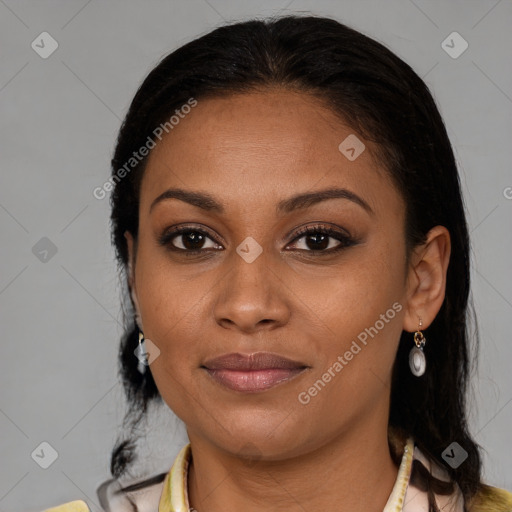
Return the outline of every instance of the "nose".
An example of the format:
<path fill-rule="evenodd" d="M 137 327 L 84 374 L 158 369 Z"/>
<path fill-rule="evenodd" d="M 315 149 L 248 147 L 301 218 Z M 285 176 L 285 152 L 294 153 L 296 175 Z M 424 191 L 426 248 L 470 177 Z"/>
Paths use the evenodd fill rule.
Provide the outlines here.
<path fill-rule="evenodd" d="M 278 274 L 278 270 L 272 267 L 264 252 L 250 264 L 234 252 L 229 261 L 225 263 L 229 266 L 229 271 L 218 286 L 218 295 L 214 309 L 214 314 L 216 322 L 223 327 L 229 329 L 236 329 L 248 334 L 263 330 L 272 330 L 286 324 L 290 316 L 290 309 L 288 299 L 289 291 L 282 279 Z"/>

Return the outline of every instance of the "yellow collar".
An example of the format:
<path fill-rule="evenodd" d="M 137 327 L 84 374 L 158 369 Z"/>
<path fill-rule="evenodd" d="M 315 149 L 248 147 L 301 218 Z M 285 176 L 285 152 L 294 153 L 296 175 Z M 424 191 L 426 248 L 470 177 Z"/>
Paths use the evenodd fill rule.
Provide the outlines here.
<path fill-rule="evenodd" d="M 191 446 L 190 443 L 181 449 L 164 481 L 163 487 L 158 509 L 158 512 L 189 512 L 190 508 L 188 498 L 188 487 L 187 480 L 191 454 Z M 402 511 L 406 492 L 409 482 L 413 459 L 414 443 L 411 437 L 406 442 L 396 481 L 383 512 L 398 512 Z"/>

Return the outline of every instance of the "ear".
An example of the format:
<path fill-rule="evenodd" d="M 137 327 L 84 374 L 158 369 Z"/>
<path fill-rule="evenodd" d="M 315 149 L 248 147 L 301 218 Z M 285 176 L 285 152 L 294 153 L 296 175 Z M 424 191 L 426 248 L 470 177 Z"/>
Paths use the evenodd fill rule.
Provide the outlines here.
<path fill-rule="evenodd" d="M 418 329 L 420 318 L 422 323 L 422 329 L 426 329 L 434 320 L 442 305 L 445 297 L 447 271 L 451 250 L 450 232 L 443 226 L 436 226 L 429 231 L 425 243 L 415 248 L 412 254 L 407 279 L 407 304 L 404 319 L 403 329 L 411 333 Z"/>
<path fill-rule="evenodd" d="M 124 236 L 127 242 L 128 260 L 127 276 L 130 293 L 135 314 L 135 319 L 138 326 L 141 331 L 143 331 L 142 323 L 140 313 L 139 305 L 137 297 L 135 278 L 135 258 L 136 252 L 135 243 L 134 239 L 132 235 L 129 231 L 125 231 Z"/>

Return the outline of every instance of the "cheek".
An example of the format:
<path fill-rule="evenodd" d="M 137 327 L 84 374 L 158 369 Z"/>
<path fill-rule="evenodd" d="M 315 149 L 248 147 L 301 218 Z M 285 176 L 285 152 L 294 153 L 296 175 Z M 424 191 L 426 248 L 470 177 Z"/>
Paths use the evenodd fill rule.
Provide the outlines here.
<path fill-rule="evenodd" d="M 305 295 L 309 297 L 315 311 L 322 312 L 334 321 L 338 318 L 340 322 L 349 320 L 357 324 L 366 325 L 369 321 L 373 324 L 380 314 L 385 312 L 394 302 L 401 299 L 404 291 L 404 273 L 405 259 L 400 249 L 384 243 L 378 247 L 375 243 L 370 247 L 361 248 L 347 262 L 321 282 L 309 288 Z"/>
<path fill-rule="evenodd" d="M 158 357 L 152 362 L 150 369 L 157 387 L 164 401 L 180 418 L 192 421 L 186 414 L 190 414 L 190 403 L 198 394 L 194 384 L 193 368 L 197 367 L 197 357 L 201 350 L 200 343 L 205 338 L 198 333 L 200 324 L 197 320 L 198 313 L 203 306 L 205 290 L 199 286 L 199 280 L 191 282 L 183 282 L 176 273 L 171 271 L 169 265 L 163 266 L 151 265 L 149 258 L 141 282 L 140 297 L 141 313 L 145 330 L 144 334 L 157 346 L 160 352 Z"/>
<path fill-rule="evenodd" d="M 201 307 L 208 289 L 212 286 L 202 280 L 186 278 L 184 273 L 179 271 L 179 267 L 170 265 L 164 251 L 153 247 L 149 244 L 141 244 L 137 259 L 137 268 L 136 272 L 137 292 L 146 337 L 150 339 L 158 346 L 164 359 L 170 362 L 177 360 L 177 354 L 181 361 L 194 353 L 191 346 L 184 350 L 194 337 L 190 334 L 196 332 L 198 326 L 194 318 Z M 188 332 L 188 337 L 183 334 Z"/>
<path fill-rule="evenodd" d="M 372 250 L 365 248 L 336 274 L 304 292 L 310 310 L 314 313 L 310 318 L 317 315 L 328 328 L 329 341 L 317 337 L 315 351 L 323 356 L 320 371 L 332 365 L 338 358 L 348 352 L 349 366 L 357 371 L 345 372 L 345 376 L 354 382 L 367 380 L 369 370 L 387 380 L 395 356 L 397 345 L 402 329 L 402 313 L 403 309 L 405 256 L 399 240 L 395 240 L 395 246 L 382 240 L 380 244 L 372 244 Z"/>
<path fill-rule="evenodd" d="M 202 308 L 202 304 L 205 299 L 205 293 L 195 289 L 190 282 L 186 285 L 166 276 L 165 273 L 159 273 L 156 279 L 149 279 L 145 281 L 141 298 L 141 312 L 145 328 L 145 335 L 159 345 L 160 350 L 170 353 L 183 352 L 179 357 L 187 359 L 195 353 L 192 344 L 199 327 L 197 317 Z"/>

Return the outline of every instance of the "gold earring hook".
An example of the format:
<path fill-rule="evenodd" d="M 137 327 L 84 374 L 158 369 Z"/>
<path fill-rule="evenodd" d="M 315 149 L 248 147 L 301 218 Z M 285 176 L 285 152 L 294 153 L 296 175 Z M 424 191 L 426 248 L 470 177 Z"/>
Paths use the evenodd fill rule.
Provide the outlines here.
<path fill-rule="evenodd" d="M 426 341 L 424 336 L 422 332 L 421 333 L 422 324 L 423 326 L 421 317 L 419 317 L 419 326 L 418 330 L 414 334 L 414 341 L 417 347 L 420 348 L 424 346 Z"/>

